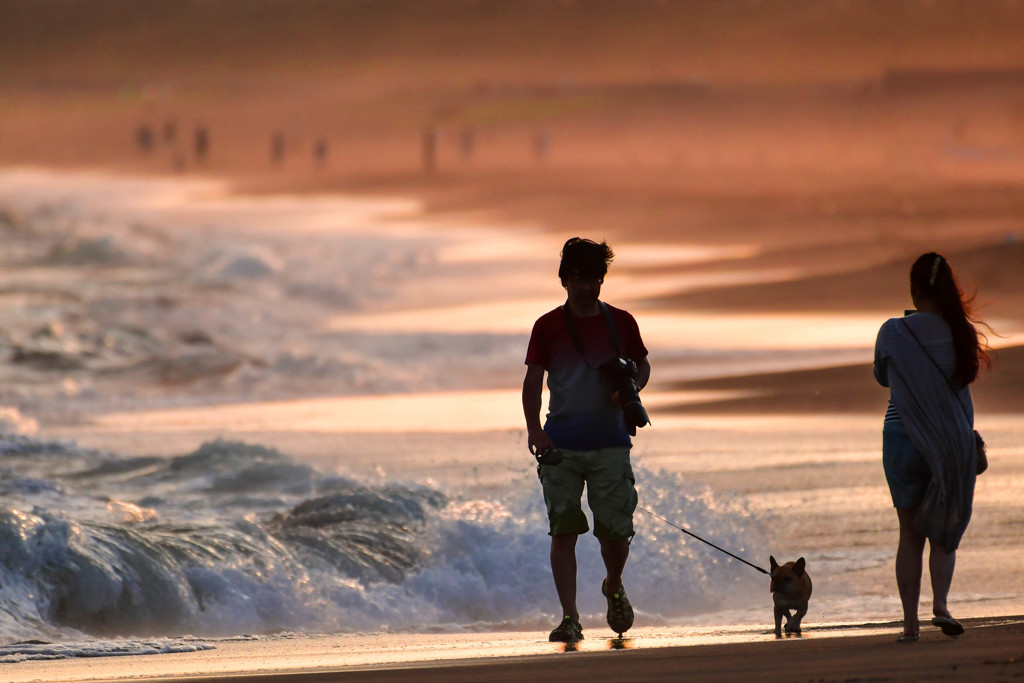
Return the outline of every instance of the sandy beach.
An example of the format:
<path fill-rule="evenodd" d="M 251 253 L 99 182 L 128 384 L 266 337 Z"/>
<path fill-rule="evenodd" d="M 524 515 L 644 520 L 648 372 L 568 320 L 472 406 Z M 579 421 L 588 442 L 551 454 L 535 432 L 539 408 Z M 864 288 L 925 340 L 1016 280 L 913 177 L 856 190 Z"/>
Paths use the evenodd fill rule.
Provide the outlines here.
<path fill-rule="evenodd" d="M 170 631 L 174 652 L 39 660 L 62 641 L 36 635 L 12 607 L 0 679 L 14 681 L 606 680 L 1008 680 L 1024 675 L 1024 391 L 1024 63 L 1019 56 L 1024 7 L 1010 2 L 774 3 L 405 3 L 229 2 L 205 5 L 111 0 L 98 12 L 68 1 L 42 8 L 0 0 L 13 21 L 0 24 L 0 432 L 47 453 L 44 463 L 3 483 L 24 519 L 48 509 L 106 508 L 103 525 L 157 513 L 169 472 L 218 439 L 247 444 L 265 470 L 231 481 L 241 462 L 211 460 L 224 491 L 235 485 L 262 524 L 316 488 L 349 477 L 378 492 L 410 481 L 450 495 L 474 524 L 470 547 L 506 533 L 518 543 L 532 533 L 502 524 L 532 511 L 511 494 L 534 482 L 517 398 L 529 325 L 562 296 L 554 272 L 559 247 L 572 234 L 606 238 L 617 252 L 604 297 L 635 312 L 652 353 L 654 380 L 644 399 L 655 421 L 633 450 L 651 499 L 755 556 L 809 554 L 816 588 L 803 638 L 778 641 L 769 633 L 769 593 L 742 570 L 707 558 L 704 548 L 669 546 L 664 528 L 644 519 L 635 570 L 694 575 L 650 577 L 636 628 L 619 644 L 594 620 L 578 653 L 547 643 L 544 607 L 481 617 L 476 583 L 439 608 L 436 634 L 411 615 L 409 627 L 297 631 L 292 625 L 223 635 Z M 994 365 L 971 390 L 994 466 L 979 482 L 974 520 L 962 548 L 952 598 L 968 632 L 953 640 L 926 626 L 918 644 L 896 644 L 898 600 L 892 573 L 896 523 L 880 475 L 878 432 L 887 395 L 870 377 L 871 349 L 879 324 L 909 307 L 907 268 L 928 249 L 946 254 L 991 330 Z M 104 641 L 116 611 L 54 622 Z M 375 626 L 396 618 L 387 586 L 359 616 Z M 299 485 L 271 496 L 252 483 L 300 472 Z M 71 493 L 92 475 L 111 489 L 95 499 Z M 423 591 L 433 596 L 468 576 L 460 566 Z M 213 494 L 182 478 L 179 493 L 202 505 Z M 66 474 L 59 455 L 86 463 L 52 489 L 38 483 Z M 442 536 L 455 547 L 460 520 L 442 516 Z M 153 471 L 152 496 L 130 487 Z"/>

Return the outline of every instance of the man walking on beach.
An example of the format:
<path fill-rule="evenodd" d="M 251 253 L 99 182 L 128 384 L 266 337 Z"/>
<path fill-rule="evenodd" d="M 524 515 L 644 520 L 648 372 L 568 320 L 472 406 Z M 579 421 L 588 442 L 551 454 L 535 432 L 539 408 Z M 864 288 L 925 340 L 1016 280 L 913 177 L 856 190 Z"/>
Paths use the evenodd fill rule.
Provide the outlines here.
<path fill-rule="evenodd" d="M 550 635 L 550 641 L 574 643 L 583 638 L 576 601 L 577 585 L 576 542 L 589 528 L 581 503 L 584 484 L 594 520 L 594 534 L 599 540 L 606 573 L 601 589 L 608 602 L 607 624 L 620 635 L 633 625 L 633 612 L 621 580 L 628 555 L 637 498 L 630 461 L 631 433 L 648 422 L 635 394 L 650 378 L 650 366 L 636 320 L 627 312 L 601 302 L 598 296 L 614 252 L 606 244 L 576 237 L 564 243 L 558 275 L 567 293 L 566 303 L 536 320 L 528 347 L 522 397 L 530 450 L 538 457 L 538 469 L 550 524 L 552 573 L 564 617 Z M 549 408 L 545 425 L 541 426 L 540 415 L 545 371 L 548 375 Z M 623 404 L 633 409 L 624 413 Z"/>

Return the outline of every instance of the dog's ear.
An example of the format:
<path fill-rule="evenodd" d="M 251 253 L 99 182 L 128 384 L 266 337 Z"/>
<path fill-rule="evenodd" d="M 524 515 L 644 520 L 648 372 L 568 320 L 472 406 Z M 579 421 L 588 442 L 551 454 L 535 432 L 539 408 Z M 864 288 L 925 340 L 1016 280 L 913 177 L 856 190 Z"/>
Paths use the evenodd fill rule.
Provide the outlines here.
<path fill-rule="evenodd" d="M 798 577 L 803 575 L 805 570 L 805 559 L 801 556 L 796 562 L 794 566 L 794 572 Z"/>
<path fill-rule="evenodd" d="M 775 556 L 770 556 L 770 564 L 771 572 L 775 573 L 775 571 L 779 566 L 779 565 L 774 557 Z"/>

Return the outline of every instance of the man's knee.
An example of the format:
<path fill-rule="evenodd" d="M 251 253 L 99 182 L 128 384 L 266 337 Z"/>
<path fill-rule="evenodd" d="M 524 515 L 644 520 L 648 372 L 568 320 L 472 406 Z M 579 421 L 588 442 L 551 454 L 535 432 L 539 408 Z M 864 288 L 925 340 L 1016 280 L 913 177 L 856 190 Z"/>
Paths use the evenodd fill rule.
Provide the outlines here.
<path fill-rule="evenodd" d="M 560 533 L 560 534 L 551 534 L 551 545 L 553 550 L 560 550 L 575 549 L 579 536 L 577 533 Z"/>

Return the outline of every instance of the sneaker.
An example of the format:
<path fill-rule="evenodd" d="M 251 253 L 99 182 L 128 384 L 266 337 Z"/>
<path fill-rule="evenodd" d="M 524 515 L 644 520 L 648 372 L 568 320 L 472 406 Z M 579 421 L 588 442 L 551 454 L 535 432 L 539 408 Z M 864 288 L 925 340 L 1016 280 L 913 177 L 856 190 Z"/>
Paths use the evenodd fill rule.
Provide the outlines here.
<path fill-rule="evenodd" d="M 575 620 L 570 616 L 566 615 L 558 626 L 549 634 L 549 642 L 575 643 L 584 639 L 583 630 L 579 622 Z"/>
<path fill-rule="evenodd" d="M 623 586 L 617 591 L 610 594 L 606 593 L 604 581 L 602 583 L 601 591 L 608 601 L 607 622 L 610 628 L 621 636 L 626 631 L 632 627 L 634 620 L 634 613 Z"/>

